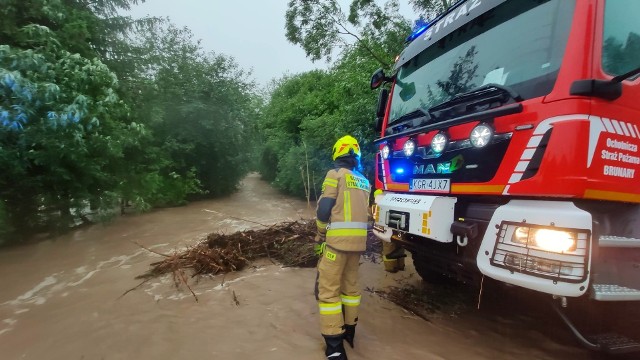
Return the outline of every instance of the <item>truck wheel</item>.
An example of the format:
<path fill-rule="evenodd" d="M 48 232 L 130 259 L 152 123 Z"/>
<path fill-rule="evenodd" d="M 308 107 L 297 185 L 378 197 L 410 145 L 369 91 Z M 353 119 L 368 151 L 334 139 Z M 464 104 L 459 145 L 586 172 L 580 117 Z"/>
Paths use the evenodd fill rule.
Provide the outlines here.
<path fill-rule="evenodd" d="M 428 259 L 420 255 L 415 252 L 411 252 L 414 266 L 417 272 L 423 280 L 428 283 L 439 284 L 446 283 L 452 280 L 442 272 L 436 270 L 428 265 Z"/>

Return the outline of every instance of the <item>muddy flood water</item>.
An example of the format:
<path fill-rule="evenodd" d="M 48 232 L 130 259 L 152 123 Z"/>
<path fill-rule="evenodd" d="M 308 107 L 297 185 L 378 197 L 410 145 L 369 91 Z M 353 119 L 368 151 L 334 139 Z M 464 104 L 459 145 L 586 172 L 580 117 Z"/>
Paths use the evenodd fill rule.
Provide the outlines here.
<path fill-rule="evenodd" d="M 133 241 L 160 252 L 168 252 L 196 242 L 211 231 L 228 232 L 260 226 L 226 217 L 230 215 L 269 224 L 313 216 L 305 202 L 282 196 L 254 175 L 245 178 L 239 192 L 225 199 L 197 202 L 184 207 L 158 210 L 148 214 L 125 216 L 109 224 L 86 227 L 52 240 L 0 250 L 0 359 L 11 359 L 323 359 L 323 341 L 319 333 L 317 306 L 313 295 L 314 269 L 283 268 L 266 261 L 256 263 L 242 272 L 202 278 L 192 286 L 200 299 L 196 303 L 188 290 L 176 291 L 170 275 L 154 280 L 120 298 L 123 293 L 139 283 L 135 276 L 142 274 L 159 256 L 140 248 Z M 464 309 L 444 307 L 427 321 L 380 297 L 373 291 L 391 286 L 423 285 L 410 264 L 405 272 L 386 274 L 381 265 L 362 260 L 361 275 L 364 291 L 355 349 L 347 348 L 349 359 L 588 359 L 592 355 L 578 347 L 557 319 L 542 310 L 488 305 L 477 311 L 474 298 Z"/>

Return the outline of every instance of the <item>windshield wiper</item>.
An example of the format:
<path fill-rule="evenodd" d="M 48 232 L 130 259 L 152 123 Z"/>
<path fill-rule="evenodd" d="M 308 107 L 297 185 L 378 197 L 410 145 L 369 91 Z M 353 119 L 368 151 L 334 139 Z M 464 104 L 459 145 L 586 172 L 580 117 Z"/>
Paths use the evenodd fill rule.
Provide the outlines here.
<path fill-rule="evenodd" d="M 640 74 L 640 67 L 638 67 L 626 73 L 619 75 L 615 77 L 610 80 L 611 83 L 618 83 L 628 79 L 630 79 L 634 77 L 639 74 Z"/>
<path fill-rule="evenodd" d="M 486 110 L 507 104 L 511 102 L 519 102 L 524 99 L 515 91 L 510 87 L 498 84 L 490 83 L 473 89 L 455 96 L 449 100 L 429 108 L 429 112 L 436 118 L 445 116 L 449 117 L 462 115 L 473 112 Z"/>
<path fill-rule="evenodd" d="M 426 110 L 422 108 L 418 108 L 412 111 L 411 111 L 406 114 L 401 116 L 393 121 L 394 124 L 406 121 L 406 120 L 410 120 L 423 117 L 431 118 L 431 117 L 430 113 Z"/>
<path fill-rule="evenodd" d="M 395 133 L 423 125 L 424 123 L 429 122 L 432 118 L 431 114 L 426 110 L 419 107 L 414 110 L 407 113 L 394 120 L 391 125 L 388 129 L 388 132 Z"/>

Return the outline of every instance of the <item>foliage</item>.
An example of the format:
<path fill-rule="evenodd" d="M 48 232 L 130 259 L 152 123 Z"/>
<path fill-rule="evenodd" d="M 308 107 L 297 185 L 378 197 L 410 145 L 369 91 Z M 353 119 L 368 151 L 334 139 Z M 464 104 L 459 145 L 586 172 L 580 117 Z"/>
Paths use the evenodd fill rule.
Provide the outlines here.
<path fill-rule="evenodd" d="M 142 129 L 134 123 L 129 124 L 121 123 L 116 119 L 127 111 L 127 107 L 116 95 L 117 77 L 98 59 L 89 60 L 62 48 L 52 32 L 44 26 L 28 25 L 21 29 L 33 47 L 26 49 L 0 45 L 0 112 L 1 116 L 0 141 L 3 150 L 0 159 L 0 167 L 7 170 L 0 175 L 0 195 L 6 204 L 12 226 L 17 228 L 37 229 L 42 224 L 38 212 L 43 207 L 52 213 L 45 219 L 63 224 L 71 222 L 71 209 L 81 209 L 92 203 L 100 202 L 103 191 L 117 187 L 117 180 L 104 172 L 123 168 L 122 151 L 129 144 L 135 143 Z"/>
<path fill-rule="evenodd" d="M 401 52 L 406 37 L 410 30 L 410 22 L 398 15 L 398 1 L 392 0 L 381 6 L 373 0 L 352 0 L 347 13 L 336 0 L 290 0 L 286 18 L 287 40 L 301 46 L 312 60 L 332 59 L 336 49 L 340 49 L 337 60 L 328 71 L 313 71 L 283 78 L 272 84 L 270 96 L 261 116 L 259 126 L 263 145 L 261 152 L 262 165 L 260 170 L 264 178 L 288 193 L 316 196 L 327 170 L 332 167 L 330 151 L 335 141 L 344 134 L 350 134 L 358 139 L 363 150 L 362 171 L 372 180 L 375 151 L 374 114 L 377 96 L 368 86 L 371 74 L 381 66 L 390 69 L 394 57 Z M 308 190 L 306 184 L 307 180 L 311 183 Z"/>
<path fill-rule="evenodd" d="M 274 84 L 270 99 L 265 108 L 260 121 L 260 127 L 264 145 L 262 153 L 263 165 L 261 169 L 264 178 L 271 181 L 281 190 L 298 195 L 305 195 L 305 182 L 309 176 L 311 197 L 319 195 L 320 187 L 326 173 L 332 166 L 331 149 L 337 138 L 349 133 L 358 139 L 363 150 L 362 164 L 365 175 L 372 177 L 375 148 L 372 142 L 375 137 L 373 129 L 373 114 L 377 97 L 376 93 L 371 91 L 368 86 L 370 75 L 379 65 L 370 55 L 369 50 L 362 47 L 354 47 L 344 53 L 343 57 L 328 71 L 313 71 L 293 76 L 284 77 Z M 385 49 L 385 42 L 392 43 L 390 39 L 386 38 L 375 44 L 375 49 Z M 387 37 L 395 37 L 400 32 L 392 32 Z"/>
<path fill-rule="evenodd" d="M 388 39 L 389 35 L 408 28 L 411 23 L 399 14 L 399 0 L 388 0 L 382 5 L 374 0 L 352 0 L 348 9 L 343 9 L 337 0 L 290 0 L 286 14 L 286 37 L 292 43 L 301 46 L 305 51 L 307 56 L 313 61 L 324 59 L 330 62 L 338 49 L 338 58 L 343 57 L 341 52 L 357 47 L 363 50 L 383 68 L 389 68 L 393 63 L 392 59 L 397 55 L 396 48 L 402 44 L 409 32 L 402 32 L 403 36 L 394 46 L 385 48 L 375 47 L 381 39 Z M 409 0 L 417 14 L 416 24 L 433 19 L 440 13 L 455 4 L 455 0 Z"/>
<path fill-rule="evenodd" d="M 252 91 L 255 85 L 247 79 L 249 74 L 240 69 L 232 58 L 220 54 L 204 53 L 190 31 L 168 24 L 154 27 L 142 41 L 141 46 L 147 49 L 149 82 L 141 82 L 140 88 L 144 88 L 144 98 L 139 100 L 139 115 L 154 133 L 158 147 L 168 154 L 176 172 L 184 176 L 193 171 L 206 194 L 216 196 L 226 194 L 233 189 L 249 168 L 253 144 L 249 141 L 253 127 L 251 121 L 255 116 L 255 100 Z"/>
<path fill-rule="evenodd" d="M 368 89 L 369 75 L 379 66 L 390 68 L 393 59 L 401 50 L 411 23 L 398 14 L 398 0 L 388 0 L 383 6 L 372 0 L 352 0 L 348 9 L 341 9 L 336 0 L 290 0 L 286 18 L 287 39 L 302 46 L 312 60 L 338 58 L 330 69 L 287 76 L 273 83 L 268 99 L 258 96 L 249 73 L 240 69 L 234 59 L 222 54 L 206 53 L 188 29 L 177 28 L 164 19 L 150 18 L 134 20 L 119 13 L 144 0 L 3 0 L 0 11 L 0 141 L 0 240 L 52 229 L 64 230 L 93 214 L 104 219 L 122 204 L 130 203 L 140 210 L 182 204 L 197 196 L 218 196 L 228 194 L 250 168 L 260 168 L 263 175 L 281 189 L 294 194 L 317 194 L 326 170 L 331 167 L 330 149 L 336 139 L 348 132 L 358 138 L 364 151 L 363 164 L 366 175 L 373 175 L 373 112 L 377 95 Z M 422 10 L 434 4 L 451 5 L 449 1 L 411 1 Z"/>
<path fill-rule="evenodd" d="M 409 2 L 413 7 L 414 11 L 421 17 L 426 20 L 430 20 L 434 18 L 439 14 L 443 12 L 457 2 L 456 0 L 409 0 Z"/>
<path fill-rule="evenodd" d="M 324 59 L 331 61 L 336 49 L 344 51 L 357 47 L 365 51 L 383 67 L 389 67 L 392 63 L 396 53 L 388 53 L 379 48 L 374 47 L 378 40 L 385 37 L 387 33 L 408 26 L 408 22 L 398 14 L 399 5 L 397 0 L 388 0 L 382 8 L 374 0 L 353 0 L 347 13 L 340 6 L 337 0 L 290 0 L 288 9 L 286 13 L 286 36 L 289 41 L 302 47 L 310 59 L 314 61 Z"/>
<path fill-rule="evenodd" d="M 260 133 L 263 138 L 264 147 L 262 151 L 262 162 L 259 170 L 267 180 L 274 181 L 279 188 L 297 195 L 304 195 L 303 168 L 306 172 L 306 159 L 310 157 L 313 162 L 326 163 L 326 156 L 323 162 L 321 155 L 325 151 L 317 151 L 316 144 L 310 144 L 305 154 L 301 124 L 307 119 L 325 119 L 338 107 L 334 100 L 329 93 L 332 85 L 329 74 L 324 71 L 317 70 L 297 75 L 284 77 L 274 84 L 270 100 L 264 109 L 260 122 Z M 316 136 L 323 136 L 325 130 L 330 131 L 329 125 L 316 129 Z M 313 165 L 311 170 L 318 170 Z M 319 177 L 324 175 L 317 171 Z"/>
<path fill-rule="evenodd" d="M 136 4 L 139 0 L 109 0 L 99 1 L 71 0 L 4 0 L 0 11 L 3 21 L 0 25 L 0 169 L 0 236 L 18 240 L 17 234 L 28 235 L 39 231 L 64 230 L 93 214 L 99 219 L 113 213 L 118 205 L 131 202 L 140 210 L 182 204 L 194 194 L 222 195 L 232 191 L 248 167 L 248 155 L 253 149 L 244 143 L 252 137 L 256 126 L 246 119 L 254 119 L 257 112 L 253 86 L 231 58 L 220 55 L 203 53 L 199 44 L 187 30 L 175 28 L 163 19 L 134 20 L 119 15 L 117 11 Z"/>
<path fill-rule="evenodd" d="M 1 239 L 8 234 L 9 234 L 14 231 L 9 222 L 8 215 L 4 201 L 0 200 L 0 239 Z"/>
<path fill-rule="evenodd" d="M 325 59 L 330 62 L 337 54 L 338 58 L 329 71 L 314 71 L 283 78 L 273 84 L 271 94 L 260 118 L 260 128 L 263 145 L 260 156 L 262 163 L 260 170 L 264 178 L 274 183 L 280 190 L 299 195 L 310 193 L 314 197 L 327 170 L 331 167 L 330 150 L 334 142 L 345 134 L 351 134 L 358 139 L 363 150 L 362 170 L 372 181 L 375 151 L 374 116 L 377 94 L 369 89 L 370 76 L 379 66 L 391 70 L 393 58 L 402 51 L 406 37 L 410 32 L 410 22 L 399 15 L 398 0 L 389 0 L 382 5 L 373 0 L 352 0 L 348 9 L 343 9 L 337 0 L 290 0 L 286 16 L 286 36 L 289 41 L 302 47 L 311 60 Z M 430 19 L 453 4 L 453 0 L 411 0 L 410 2 L 421 16 L 421 20 Z M 473 77 L 473 72 L 462 59 L 459 68 L 460 76 Z M 441 92 L 449 90 L 447 84 L 439 84 Z M 306 188 L 307 177 L 311 178 L 310 190 Z"/>

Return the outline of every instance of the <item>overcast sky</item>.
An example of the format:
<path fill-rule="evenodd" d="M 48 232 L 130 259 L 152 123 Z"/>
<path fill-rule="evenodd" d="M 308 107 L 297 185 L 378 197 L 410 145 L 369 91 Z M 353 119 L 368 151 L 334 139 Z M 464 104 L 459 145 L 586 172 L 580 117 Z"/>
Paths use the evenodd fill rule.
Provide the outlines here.
<path fill-rule="evenodd" d="M 297 73 L 317 68 L 327 68 L 327 64 L 322 60 L 314 63 L 307 59 L 301 47 L 289 43 L 285 37 L 285 16 L 288 0 L 146 0 L 146 2 L 133 8 L 130 13 L 134 17 L 154 16 L 169 17 L 175 25 L 189 27 L 196 37 L 202 39 L 202 45 L 205 50 L 232 56 L 243 69 L 253 69 L 253 77 L 261 85 L 265 85 L 273 78 L 278 78 L 285 73 Z M 409 6 L 403 6 L 402 12 L 410 12 Z M 349 0 L 340 0 L 348 5 Z"/>

